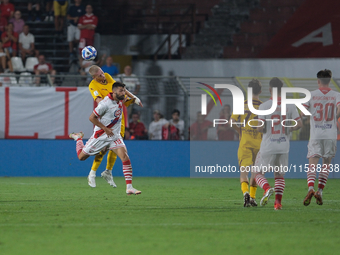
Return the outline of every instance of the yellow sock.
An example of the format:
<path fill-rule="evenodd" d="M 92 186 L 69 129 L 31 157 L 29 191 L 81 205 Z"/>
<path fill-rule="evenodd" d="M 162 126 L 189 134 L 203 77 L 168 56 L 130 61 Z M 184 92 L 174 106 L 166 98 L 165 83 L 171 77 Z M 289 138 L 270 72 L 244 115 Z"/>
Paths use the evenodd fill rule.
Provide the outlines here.
<path fill-rule="evenodd" d="M 107 164 L 106 169 L 108 170 L 112 170 L 114 165 L 117 158 L 117 156 L 114 152 L 110 150 L 108 154 L 107 160 Z"/>
<path fill-rule="evenodd" d="M 241 184 L 241 188 L 243 195 L 245 192 L 249 192 L 248 183 L 246 182 L 242 182 Z"/>
<path fill-rule="evenodd" d="M 94 160 L 93 163 L 91 170 L 96 171 L 97 171 L 97 170 L 99 167 L 102 161 L 104 156 L 106 153 L 107 152 L 103 153 L 102 150 L 100 153 L 96 155 Z"/>
<path fill-rule="evenodd" d="M 250 196 L 251 198 L 255 198 L 256 196 L 256 194 L 257 186 L 250 186 Z"/>

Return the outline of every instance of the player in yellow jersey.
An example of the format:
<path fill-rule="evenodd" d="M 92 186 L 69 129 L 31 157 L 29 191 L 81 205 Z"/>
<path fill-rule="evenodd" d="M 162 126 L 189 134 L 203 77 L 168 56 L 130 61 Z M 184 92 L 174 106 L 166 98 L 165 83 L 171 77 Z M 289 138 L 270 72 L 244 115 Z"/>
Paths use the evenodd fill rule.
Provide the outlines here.
<path fill-rule="evenodd" d="M 244 207 L 257 206 L 256 200 L 255 199 L 257 186 L 252 173 L 250 183 L 250 193 L 249 190 L 249 186 L 248 173 L 251 172 L 251 166 L 254 165 L 257 154 L 260 148 L 261 143 L 262 139 L 262 134 L 257 131 L 256 127 L 252 127 L 248 125 L 248 121 L 253 119 L 257 119 L 257 115 L 251 113 L 249 109 L 247 100 L 244 101 L 245 115 L 237 115 L 233 114 L 231 117 L 232 123 L 239 122 L 246 124 L 239 127 L 233 123 L 232 127 L 239 133 L 240 141 L 238 152 L 238 159 L 240 170 L 240 178 L 241 188 L 244 198 Z M 258 99 L 261 92 L 261 85 L 260 81 L 256 79 L 252 79 L 247 86 L 253 88 L 253 106 L 257 110 L 262 102 Z M 255 122 L 250 125 L 258 125 Z"/>
<path fill-rule="evenodd" d="M 103 100 L 105 96 L 112 92 L 112 84 L 116 82 L 108 73 L 104 73 L 100 67 L 94 65 L 90 67 L 89 72 L 93 79 L 89 85 L 89 89 L 92 96 L 94 100 L 98 103 Z M 101 173 L 101 175 L 111 186 L 116 187 L 116 185 L 113 180 L 112 174 L 112 170 L 116 160 L 117 156 L 114 152 L 110 150 L 107 157 L 107 163 L 106 170 Z M 102 161 L 106 151 L 103 151 L 96 155 L 90 172 L 88 176 L 88 184 L 92 187 L 96 187 L 95 176 L 96 178 L 96 172 Z M 126 98 L 124 105 L 128 106 L 133 103 L 142 106 L 141 100 L 135 96 L 128 91 L 125 91 L 129 98 Z M 121 136 L 124 137 L 125 131 L 125 122 L 124 115 L 122 112 L 121 131 Z"/>

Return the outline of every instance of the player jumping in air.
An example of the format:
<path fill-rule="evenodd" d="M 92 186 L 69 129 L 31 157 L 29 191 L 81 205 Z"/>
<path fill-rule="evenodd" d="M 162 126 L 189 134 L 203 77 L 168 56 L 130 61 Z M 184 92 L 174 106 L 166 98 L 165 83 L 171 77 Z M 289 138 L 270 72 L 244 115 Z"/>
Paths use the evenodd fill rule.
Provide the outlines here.
<path fill-rule="evenodd" d="M 93 134 L 84 147 L 84 145 L 82 140 L 83 134 L 82 132 L 69 134 L 76 142 L 76 149 L 79 160 L 86 160 L 91 155 L 95 155 L 106 149 L 112 151 L 122 160 L 123 166 L 123 171 L 125 178 L 127 187 L 125 192 L 129 195 L 133 194 L 138 195 L 142 192 L 132 187 L 132 168 L 125 144 L 124 143 L 121 134 L 121 126 L 123 106 L 123 101 L 125 98 L 125 84 L 116 82 L 112 86 L 112 92 L 107 95 L 98 105 L 88 119 L 95 125 Z"/>
<path fill-rule="evenodd" d="M 236 125 L 231 126 L 239 133 L 240 141 L 238 152 L 238 160 L 240 168 L 240 177 L 241 189 L 243 194 L 244 200 L 244 207 L 257 206 L 256 200 L 255 199 L 257 186 L 252 173 L 250 183 L 250 194 L 249 191 L 249 183 L 248 176 L 250 167 L 254 165 L 257 154 L 260 148 L 262 138 L 262 134 L 255 128 L 249 126 L 248 121 L 253 119 L 257 119 L 257 115 L 251 113 L 248 107 L 247 100 L 244 101 L 245 115 L 237 115 L 233 114 L 231 117 L 233 123 L 237 122 L 241 123 L 245 122 L 245 125 L 238 126 Z M 257 110 L 262 102 L 259 99 L 259 95 L 261 92 L 261 84 L 259 80 L 254 79 L 249 82 L 248 87 L 251 87 L 253 90 L 253 106 Z"/>
<path fill-rule="evenodd" d="M 281 116 L 281 89 L 283 85 L 282 81 L 275 77 L 270 80 L 270 92 L 273 98 L 273 88 L 277 88 L 278 96 L 277 94 L 278 104 L 276 109 L 272 114 L 264 116 L 259 115 L 259 124 L 264 123 L 262 127 L 257 127 L 257 130 L 264 133 L 262 140 L 261 147 L 256 159 L 255 168 L 253 170 L 255 173 L 255 181 L 265 192 L 260 202 L 261 207 L 262 206 L 266 205 L 271 195 L 275 192 L 275 197 L 274 210 L 281 210 L 282 206 L 281 202 L 285 186 L 285 182 L 284 178 L 285 170 L 288 166 L 289 136 L 290 131 L 297 130 L 302 127 L 302 123 L 295 105 L 286 105 L 286 116 Z M 267 180 L 264 176 L 265 171 L 274 171 L 275 183 L 275 188 L 271 188 Z M 270 109 L 273 103 L 273 99 L 272 98 L 260 105 L 259 110 L 266 110 Z M 294 121 L 290 124 L 284 121 L 286 119 L 290 119 L 295 120 L 296 127 L 284 127 L 282 123 L 286 126 L 294 126 Z"/>
<path fill-rule="evenodd" d="M 313 196 L 316 198 L 316 202 L 319 206 L 323 204 L 322 196 L 322 192 L 326 184 L 331 166 L 330 163 L 336 152 L 337 134 L 337 120 L 340 114 L 340 93 L 334 91 L 328 87 L 333 73 L 329 70 L 325 69 L 318 72 L 317 75 L 317 81 L 319 89 L 312 91 L 310 101 L 303 105 L 310 111 L 311 115 L 310 120 L 310 139 L 308 145 L 308 152 L 307 157 L 309 160 L 309 168 L 307 174 L 308 193 L 303 201 L 304 206 L 309 205 Z M 316 178 L 316 173 L 318 169 L 319 175 L 318 190 L 314 192 L 314 185 Z M 321 157 L 323 160 L 321 168 L 316 167 Z"/>
<path fill-rule="evenodd" d="M 108 73 L 104 73 L 100 67 L 94 65 L 90 67 L 89 72 L 93 79 L 89 85 L 89 90 L 92 96 L 96 103 L 98 103 L 106 97 L 112 90 L 112 85 L 115 81 Z M 101 175 L 111 186 L 116 187 L 116 185 L 113 180 L 112 171 L 114 165 L 117 158 L 117 156 L 113 151 L 109 151 L 107 158 L 107 163 L 106 170 L 101 173 Z M 91 170 L 88 176 L 88 183 L 90 187 L 96 187 L 95 176 L 96 178 L 96 172 L 100 165 L 107 151 L 103 151 L 96 155 L 92 165 Z M 123 105 L 128 106 L 134 102 L 142 106 L 140 100 L 129 92 L 125 93 L 133 100 L 127 100 Z M 125 131 L 125 116 L 122 112 L 121 131 L 121 136 L 124 137 Z"/>

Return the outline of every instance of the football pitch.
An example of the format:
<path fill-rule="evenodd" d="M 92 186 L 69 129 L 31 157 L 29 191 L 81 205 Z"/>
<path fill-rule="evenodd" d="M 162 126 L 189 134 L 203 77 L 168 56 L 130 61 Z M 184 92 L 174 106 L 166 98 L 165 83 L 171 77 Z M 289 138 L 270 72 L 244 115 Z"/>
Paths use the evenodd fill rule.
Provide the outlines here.
<path fill-rule="evenodd" d="M 243 200 L 238 179 L 200 179 L 178 178 L 134 178 L 134 186 L 142 191 L 142 196 L 126 196 L 124 178 L 114 178 L 118 188 L 112 188 L 103 179 L 96 177 L 97 188 L 89 188 L 86 178 L 9 178 L 1 177 L 0 182 L 0 255 L 36 254 L 34 255 L 66 254 L 213 254 L 336 254 L 339 250 L 340 199 L 337 195 L 340 180 L 330 178 L 324 192 L 324 206 L 317 205 L 314 198 L 310 206 L 304 207 L 302 202 L 307 190 L 305 179 L 287 179 L 282 211 L 274 211 L 273 206 L 274 201 L 273 196 L 266 207 L 243 208 Z M 259 187 L 257 194 L 258 204 L 263 192 Z M 273 178 L 268 181 L 273 186 Z"/>

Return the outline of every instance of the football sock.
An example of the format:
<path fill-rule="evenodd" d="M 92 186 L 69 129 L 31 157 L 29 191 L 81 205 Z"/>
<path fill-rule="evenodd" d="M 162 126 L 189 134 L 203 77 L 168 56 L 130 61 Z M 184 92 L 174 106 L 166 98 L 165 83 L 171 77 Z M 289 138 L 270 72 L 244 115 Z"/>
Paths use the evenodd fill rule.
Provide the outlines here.
<path fill-rule="evenodd" d="M 76 144 L 76 150 L 78 157 L 81 152 L 84 146 L 83 142 L 81 138 L 78 138 Z"/>
<path fill-rule="evenodd" d="M 128 160 L 123 162 L 123 173 L 125 177 L 126 182 L 127 186 L 128 184 L 132 184 L 132 168 L 130 160 Z"/>
<path fill-rule="evenodd" d="M 96 176 L 96 171 L 92 170 L 91 170 L 89 174 L 89 175 L 94 176 Z"/>
<path fill-rule="evenodd" d="M 255 176 L 255 180 L 258 185 L 266 191 L 270 188 L 270 186 L 266 178 L 261 174 L 258 174 Z"/>
<path fill-rule="evenodd" d="M 106 153 L 107 152 L 103 153 L 103 151 L 100 151 L 99 154 L 96 155 L 91 168 L 93 171 L 97 171 L 97 170 L 99 167 L 102 161 L 104 156 Z"/>
<path fill-rule="evenodd" d="M 310 191 L 311 187 L 310 189 L 311 186 L 314 190 L 314 185 L 316 177 L 316 173 L 315 169 L 309 166 L 309 168 L 307 174 L 307 183 Z"/>
<path fill-rule="evenodd" d="M 329 167 L 328 165 L 326 169 L 322 169 L 322 170 L 319 174 L 319 176 L 318 189 L 321 190 L 319 189 L 323 190 L 327 182 L 329 173 Z"/>
<path fill-rule="evenodd" d="M 244 193 L 249 191 L 248 184 L 247 182 L 242 182 L 241 185 L 242 194 L 244 194 Z"/>
<path fill-rule="evenodd" d="M 281 204 L 281 202 L 285 186 L 285 179 L 282 177 L 279 177 L 275 178 L 275 203 Z"/>
<path fill-rule="evenodd" d="M 114 152 L 110 150 L 107 157 L 107 164 L 106 169 L 108 170 L 112 170 L 117 158 L 117 156 Z"/>
<path fill-rule="evenodd" d="M 250 186 L 250 197 L 255 199 L 256 195 L 257 186 Z"/>

